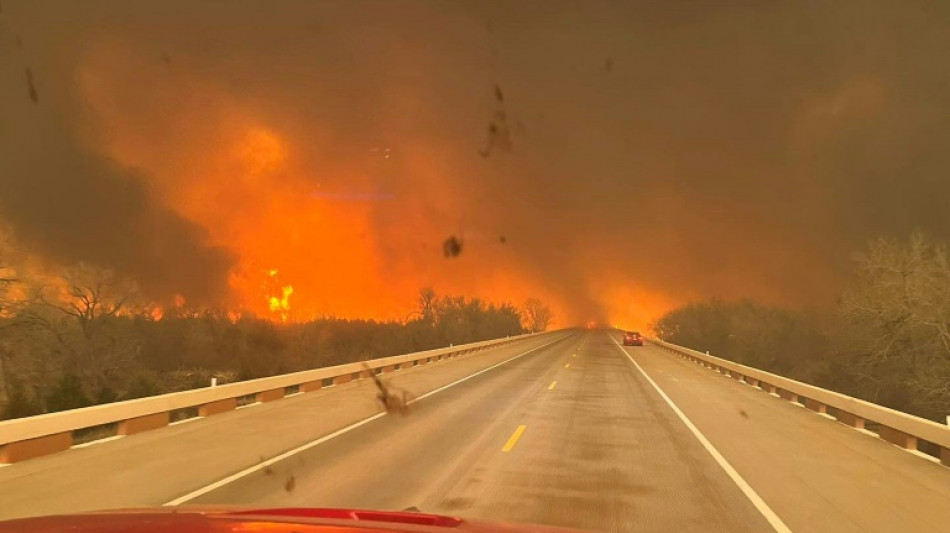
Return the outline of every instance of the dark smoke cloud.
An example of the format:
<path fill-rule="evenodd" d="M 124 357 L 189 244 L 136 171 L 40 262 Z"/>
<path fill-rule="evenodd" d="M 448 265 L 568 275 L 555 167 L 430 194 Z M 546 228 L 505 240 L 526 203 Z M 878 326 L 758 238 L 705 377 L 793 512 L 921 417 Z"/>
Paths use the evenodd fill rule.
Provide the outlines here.
<path fill-rule="evenodd" d="M 11 19 L 22 5 L 12 5 L 0 23 L 0 55 L 3 71 L 0 75 L 0 115 L 3 125 L 0 134 L 0 218 L 12 227 L 19 243 L 32 252 L 64 266 L 83 261 L 110 268 L 137 281 L 148 296 L 169 302 L 176 293 L 195 303 L 215 304 L 227 298 L 227 274 L 234 260 L 226 250 L 207 245 L 203 229 L 177 215 L 152 196 L 142 173 L 99 154 L 97 148 L 82 140 L 78 120 L 83 110 L 71 67 L 78 57 L 62 41 L 71 42 L 69 36 L 39 33 L 31 24 L 25 24 L 24 38 L 35 45 L 11 46 L 21 38 L 10 38 L 17 23 Z"/>
<path fill-rule="evenodd" d="M 702 296 L 749 297 L 802 305 L 831 303 L 849 269 L 849 256 L 869 238 L 919 229 L 949 239 L 950 143 L 950 31 L 946 6 L 935 2 L 735 3 L 659 2 L 351 2 L 219 3 L 163 2 L 159 5 L 88 2 L 80 12 L 48 14 L 21 4 L 3 7 L 3 110 L 15 105 L 18 125 L 70 95 L 70 55 L 53 46 L 34 54 L 47 65 L 29 60 L 30 41 L 70 42 L 80 49 L 107 36 L 140 61 L 127 72 L 115 73 L 125 113 L 156 131 L 199 141 L 170 127 L 162 99 L 186 100 L 192 85 L 183 83 L 171 97 L 156 91 L 150 61 L 193 82 L 210 83 L 290 137 L 315 169 L 348 163 L 367 183 L 330 183 L 339 194 L 384 194 L 394 199 L 374 205 L 380 250 L 395 277 L 412 274 L 422 284 L 448 276 L 473 287 L 488 269 L 511 268 L 559 295 L 575 320 L 608 315 L 609 287 L 627 283 L 680 301 Z M 142 182 L 62 138 L 57 156 L 37 167 L 84 169 L 78 176 L 104 176 L 91 200 L 119 215 L 100 225 L 127 230 L 116 194 L 123 190 L 148 208 L 134 238 L 114 230 L 99 254 L 157 280 L 165 269 L 143 272 L 141 258 L 175 244 L 188 249 L 168 269 L 218 279 L 228 262 L 179 219 L 181 238 L 157 231 L 161 217 L 175 218 L 133 184 Z M 83 233 L 46 213 L 37 198 L 16 208 L 31 191 L 63 191 L 64 201 L 88 189 L 41 177 L 36 187 L 12 184 L 4 162 L 5 210 L 33 229 L 38 245 L 61 254 L 96 244 L 63 237 L 60 232 Z M 498 94 L 504 94 L 505 147 L 485 157 L 486 133 L 497 134 Z M 441 258 L 440 243 L 456 233 L 465 240 L 465 253 L 449 262 Z M 36 76 L 39 105 L 32 105 L 22 78 L 26 67 Z M 315 130 L 332 132 L 326 147 L 308 152 L 307 141 Z M 22 146 L 19 133 L 4 126 L 3 151 Z M 372 147 L 393 149 L 386 166 L 367 155 Z M 24 57 L 14 55 L 13 33 L 24 35 Z M 70 112 L 49 128 L 69 130 L 75 117 Z M 32 17 L 45 23 L 12 27 Z M 42 148 L 35 149 L 26 160 L 42 159 Z M 45 139 L 46 129 L 27 138 Z"/>

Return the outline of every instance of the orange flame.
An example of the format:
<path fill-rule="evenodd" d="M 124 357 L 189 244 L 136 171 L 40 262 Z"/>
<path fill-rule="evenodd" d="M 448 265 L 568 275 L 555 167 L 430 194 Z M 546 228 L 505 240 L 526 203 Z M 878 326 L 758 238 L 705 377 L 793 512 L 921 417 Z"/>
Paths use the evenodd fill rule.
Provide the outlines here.
<path fill-rule="evenodd" d="M 290 309 L 290 303 L 289 301 L 290 297 L 293 293 L 293 286 L 285 286 L 281 288 L 282 293 L 282 297 L 269 297 L 269 308 L 271 312 L 279 313 L 282 321 L 286 321 L 288 317 Z"/>
<path fill-rule="evenodd" d="M 560 326 L 577 318 L 574 303 L 563 298 L 518 257 L 514 245 L 489 234 L 499 230 L 486 221 L 478 229 L 487 235 L 466 241 L 465 253 L 457 260 L 442 260 L 441 242 L 458 230 L 460 215 L 471 200 L 443 176 L 458 170 L 459 161 L 452 148 L 435 135 L 404 138 L 399 146 L 368 163 L 353 155 L 359 150 L 342 150 L 333 124 L 295 123 L 292 116 L 276 115 L 196 72 L 181 72 L 191 83 L 150 72 L 132 51 L 109 41 L 91 48 L 79 68 L 80 83 L 91 108 L 90 117 L 104 137 L 96 140 L 110 156 L 130 167 L 143 169 L 151 190 L 174 211 L 207 230 L 209 244 L 225 247 L 238 258 L 228 278 L 232 291 L 228 302 L 242 312 L 288 321 L 293 297 L 293 319 L 305 320 L 324 316 L 402 320 L 411 313 L 419 288 L 431 287 L 441 294 L 458 294 L 517 305 L 532 296 L 549 302 Z M 396 207 L 387 213 L 381 203 L 340 200 L 334 194 L 376 192 L 386 183 L 377 177 L 390 174 L 404 176 L 413 194 L 393 197 Z M 635 308 L 628 299 L 616 298 L 608 310 L 625 322 L 642 325 L 667 303 L 654 295 L 640 294 Z M 151 122 L 131 120 L 143 102 L 164 112 L 150 116 Z M 400 120 L 414 113 L 397 105 L 381 121 Z M 124 84 L 130 79 L 142 81 L 146 91 L 133 91 Z M 176 131 L 175 135 L 155 143 L 155 131 Z"/>

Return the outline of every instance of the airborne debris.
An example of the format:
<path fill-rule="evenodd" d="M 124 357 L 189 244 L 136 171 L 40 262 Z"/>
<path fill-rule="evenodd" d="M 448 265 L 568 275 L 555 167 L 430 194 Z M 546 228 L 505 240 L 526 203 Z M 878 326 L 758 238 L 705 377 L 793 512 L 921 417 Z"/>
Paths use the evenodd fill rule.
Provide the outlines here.
<path fill-rule="evenodd" d="M 286 492 L 292 492 L 295 488 L 295 478 L 293 474 L 290 474 L 285 483 L 284 488 Z"/>
<path fill-rule="evenodd" d="M 744 410 L 740 409 L 739 412 L 740 415 L 744 418 L 749 418 L 749 417 L 748 413 Z"/>
<path fill-rule="evenodd" d="M 26 76 L 28 87 L 28 93 L 30 98 L 34 104 L 38 104 L 38 94 L 36 89 L 32 72 L 30 68 L 26 68 Z"/>
<path fill-rule="evenodd" d="M 499 239 L 500 243 L 505 244 L 507 241 L 506 237 L 503 235 L 501 235 Z"/>
<path fill-rule="evenodd" d="M 608 56 L 605 61 L 605 69 L 608 73 L 613 71 L 614 64 L 613 60 L 611 56 Z"/>
<path fill-rule="evenodd" d="M 404 390 L 397 390 L 391 386 L 387 386 L 377 374 L 365 363 L 362 364 L 372 378 L 379 390 L 377 397 L 386 412 L 391 414 L 396 413 L 406 416 L 409 414 L 409 408 L 410 394 Z"/>
<path fill-rule="evenodd" d="M 456 257 L 460 255 L 462 251 L 463 243 L 460 239 L 454 236 L 450 236 L 443 244 L 443 252 L 445 257 L 450 258 Z"/>
<path fill-rule="evenodd" d="M 499 85 L 495 83 L 494 87 L 496 106 L 493 119 L 488 126 L 488 136 L 486 148 L 479 150 L 479 154 L 486 158 L 490 155 L 493 149 L 508 152 L 512 150 L 506 110 L 504 103 L 504 95 Z"/>
<path fill-rule="evenodd" d="M 171 60 L 169 55 L 166 53 L 164 54 L 162 54 L 161 59 L 166 65 L 170 65 L 171 64 Z"/>

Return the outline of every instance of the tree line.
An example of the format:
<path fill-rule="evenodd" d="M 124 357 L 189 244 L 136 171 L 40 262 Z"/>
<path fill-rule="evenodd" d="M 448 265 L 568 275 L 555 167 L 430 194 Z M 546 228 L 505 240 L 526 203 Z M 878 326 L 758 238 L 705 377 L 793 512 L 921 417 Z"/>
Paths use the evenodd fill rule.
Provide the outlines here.
<path fill-rule="evenodd" d="M 194 309 L 183 306 L 160 310 L 142 300 L 134 284 L 122 279 L 109 270 L 80 264 L 67 270 L 51 285 L 28 287 L 11 272 L 0 272 L 0 418 L 14 418 L 208 386 L 212 378 L 225 383 L 513 335 L 547 329 L 552 317 L 549 308 L 537 300 L 529 300 L 523 308 L 458 296 L 439 295 L 429 288 L 420 291 L 416 312 L 403 322 L 331 318 L 289 323 L 213 309 Z"/>
<path fill-rule="evenodd" d="M 877 239 L 856 257 L 852 278 L 832 310 L 807 311 L 764 305 L 749 301 L 729 302 L 715 299 L 689 304 L 667 313 L 652 326 L 658 338 L 751 366 L 943 423 L 950 412 L 950 265 L 946 244 L 916 233 L 906 240 Z"/>

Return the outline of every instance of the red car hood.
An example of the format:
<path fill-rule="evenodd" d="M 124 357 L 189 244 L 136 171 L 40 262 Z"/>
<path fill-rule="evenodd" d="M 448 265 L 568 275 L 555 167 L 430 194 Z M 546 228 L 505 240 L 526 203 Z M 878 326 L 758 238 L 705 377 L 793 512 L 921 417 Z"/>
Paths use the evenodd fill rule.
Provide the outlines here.
<path fill-rule="evenodd" d="M 0 522 L 0 533 L 52 533 L 57 532 L 82 533 L 314 533 L 436 533 L 500 532 L 505 533 L 564 533 L 572 530 L 542 526 L 475 521 L 448 516 L 411 512 L 377 511 L 349 509 L 305 508 L 211 508 L 182 507 L 176 508 L 134 509 L 19 519 Z"/>

